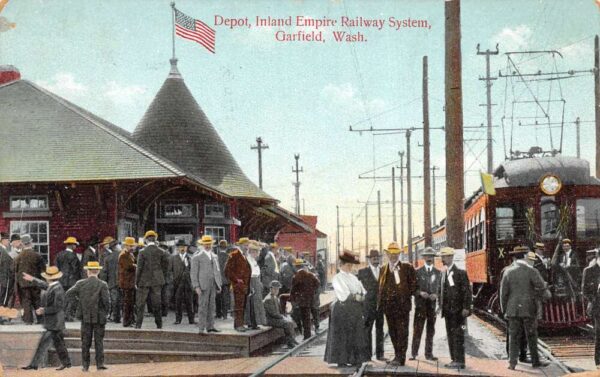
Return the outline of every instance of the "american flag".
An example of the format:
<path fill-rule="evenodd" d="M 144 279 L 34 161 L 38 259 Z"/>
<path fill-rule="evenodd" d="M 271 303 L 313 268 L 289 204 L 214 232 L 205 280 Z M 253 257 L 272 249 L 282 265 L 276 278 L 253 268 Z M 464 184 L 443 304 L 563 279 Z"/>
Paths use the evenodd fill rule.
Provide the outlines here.
<path fill-rule="evenodd" d="M 213 53 L 215 53 L 215 30 L 200 20 L 198 20 L 188 16 L 176 9 L 175 10 L 175 33 L 179 36 L 197 42 Z"/>

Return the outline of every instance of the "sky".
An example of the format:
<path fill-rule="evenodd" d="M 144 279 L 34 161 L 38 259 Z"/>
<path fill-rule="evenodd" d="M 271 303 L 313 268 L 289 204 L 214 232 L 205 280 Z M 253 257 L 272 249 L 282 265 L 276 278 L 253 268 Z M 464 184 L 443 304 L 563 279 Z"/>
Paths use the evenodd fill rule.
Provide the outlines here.
<path fill-rule="evenodd" d="M 422 57 L 428 55 L 430 127 L 444 126 L 444 4 L 443 0 L 401 1 L 284 0 L 280 1 L 206 1 L 178 0 L 175 5 L 181 11 L 208 24 L 216 30 L 216 54 L 212 54 L 198 44 L 178 37 L 175 44 L 179 69 L 193 95 L 249 178 L 258 183 L 257 151 L 249 149 L 259 135 L 270 148 L 263 152 L 264 190 L 281 201 L 283 207 L 294 210 L 294 154 L 300 154 L 300 193 L 305 214 L 319 215 L 318 227 L 329 236 L 332 250 L 336 241 L 336 204 L 340 209 L 340 246 L 358 251 L 365 248 L 364 202 L 374 202 L 381 190 L 383 246 L 393 240 L 391 194 L 391 181 L 357 178 L 379 166 L 377 176 L 390 176 L 392 166 L 399 166 L 398 152 L 407 150 L 404 134 L 379 135 L 371 132 L 352 132 L 348 129 L 418 127 L 422 126 Z M 129 131 L 133 131 L 167 76 L 172 52 L 172 12 L 168 0 L 60 0 L 10 0 L 0 15 L 0 64 L 15 64 L 24 78 L 33 81 Z M 485 74 L 485 57 L 476 55 L 478 43 L 482 52 L 499 44 L 499 54 L 491 57 L 492 76 L 507 67 L 507 51 L 556 50 L 563 55 L 511 55 L 521 73 L 593 69 L 593 37 L 600 32 L 600 7 L 592 0 L 462 1 L 461 5 L 463 114 L 465 126 L 478 126 L 486 122 L 485 85 L 479 78 Z M 593 78 L 589 72 L 567 80 L 530 83 L 529 88 L 500 77 L 492 86 L 494 166 L 505 160 L 505 149 L 524 150 L 535 144 L 550 150 L 550 139 L 546 127 L 515 127 L 511 138 L 509 116 L 549 113 L 552 121 L 561 122 L 562 106 L 540 107 L 512 106 L 513 100 L 526 101 L 534 93 L 541 99 L 564 100 L 563 155 L 575 155 L 575 118 L 581 117 L 581 153 L 594 169 Z M 298 17 L 336 20 L 337 25 L 321 28 L 325 42 L 277 42 L 276 33 L 312 32 L 314 28 L 297 26 L 255 27 L 256 16 L 277 18 Z M 470 129 L 465 134 L 466 197 L 480 187 L 479 171 L 486 168 L 485 129 Z M 445 171 L 444 130 L 431 130 L 432 165 L 438 166 L 436 221 L 445 217 L 445 175 L 458 173 Z M 422 181 L 417 177 L 413 181 L 413 212 L 414 234 L 422 233 Z M 411 142 L 413 176 L 422 176 L 422 131 L 414 131 Z M 385 20 L 383 28 L 341 26 L 342 17 Z M 369 208 L 369 246 L 378 247 L 376 205 Z M 425 28 L 390 28 L 390 16 L 397 20 L 427 20 Z M 216 25 L 217 18 L 248 18 L 251 28 Z M 366 42 L 335 42 L 333 32 L 361 33 Z M 552 146 L 559 149 L 560 130 L 554 128 Z"/>

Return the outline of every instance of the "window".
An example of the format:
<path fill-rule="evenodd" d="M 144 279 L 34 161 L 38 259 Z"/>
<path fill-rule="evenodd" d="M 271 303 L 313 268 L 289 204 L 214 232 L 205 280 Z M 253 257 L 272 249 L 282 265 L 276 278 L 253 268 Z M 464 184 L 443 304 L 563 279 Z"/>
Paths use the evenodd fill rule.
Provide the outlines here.
<path fill-rule="evenodd" d="M 33 196 L 10 196 L 10 211 L 32 211 L 49 210 L 48 197 L 44 195 L 37 195 Z"/>
<path fill-rule="evenodd" d="M 204 206 L 205 212 L 205 217 L 218 218 L 224 218 L 225 216 L 225 209 L 224 205 L 220 204 L 207 204 Z"/>
<path fill-rule="evenodd" d="M 223 227 L 211 226 L 207 226 L 206 225 L 204 234 L 212 236 L 212 237 L 215 242 L 219 242 L 221 240 L 226 240 L 225 233 L 225 228 Z"/>
<path fill-rule="evenodd" d="M 34 244 L 34 248 L 44 257 L 46 264 L 48 264 L 49 258 L 49 225 L 48 221 L 11 221 L 10 226 L 10 234 L 29 234 L 32 238 Z"/>
<path fill-rule="evenodd" d="M 600 199 L 593 199 L 590 198 L 586 199 L 578 199 L 576 202 L 576 230 L 578 238 L 600 238 Z"/>
<path fill-rule="evenodd" d="M 118 230 L 118 238 L 120 241 L 124 241 L 125 237 L 134 237 L 133 228 L 133 222 L 131 221 L 126 220 L 122 220 L 119 225 Z"/>
<path fill-rule="evenodd" d="M 520 204 L 507 204 L 496 208 L 496 240 L 511 240 L 515 239 L 524 241 L 525 239 L 527 228 L 527 224 L 524 207 Z"/>
<path fill-rule="evenodd" d="M 161 207 L 163 208 L 162 213 L 163 217 L 167 218 L 178 217 L 185 217 L 189 218 L 191 217 L 195 217 L 194 204 L 179 204 L 176 203 L 172 204 L 165 204 Z"/>
<path fill-rule="evenodd" d="M 558 224 L 559 219 L 558 208 L 554 201 L 554 197 L 542 196 L 540 205 L 541 211 L 541 230 L 543 239 L 552 239 L 556 237 L 556 231 Z"/>

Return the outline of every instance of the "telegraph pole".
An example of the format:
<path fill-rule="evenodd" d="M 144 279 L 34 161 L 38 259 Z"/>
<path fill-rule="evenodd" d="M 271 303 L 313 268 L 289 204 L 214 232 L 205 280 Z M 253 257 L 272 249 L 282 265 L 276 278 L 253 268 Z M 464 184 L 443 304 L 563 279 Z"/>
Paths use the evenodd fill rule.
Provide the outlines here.
<path fill-rule="evenodd" d="M 407 148 L 406 151 L 407 155 L 406 170 L 407 192 L 407 206 L 408 204 L 407 212 L 408 220 L 407 233 L 408 243 L 408 259 L 409 263 L 413 264 L 412 245 L 412 208 L 411 185 L 411 167 L 410 144 L 410 140 L 411 132 L 407 130 L 406 135 Z"/>
<path fill-rule="evenodd" d="M 392 167 L 392 209 L 393 215 L 392 213 L 393 221 L 393 240 L 397 242 L 397 228 L 396 223 L 397 225 L 396 216 L 396 202 L 395 181 L 395 169 L 396 168 Z"/>
<path fill-rule="evenodd" d="M 368 256 L 369 250 L 369 233 L 368 228 L 369 230 L 368 219 L 368 204 L 365 204 L 365 255 Z"/>
<path fill-rule="evenodd" d="M 432 189 L 432 196 L 433 212 L 432 210 L 433 224 L 437 226 L 436 215 L 436 179 L 435 170 L 439 170 L 439 168 L 435 166 L 433 166 L 431 170 L 432 170 L 432 178 L 433 182 Z"/>
<path fill-rule="evenodd" d="M 299 190 L 300 184 L 299 177 L 299 173 L 303 172 L 303 168 L 299 168 L 299 160 L 300 156 L 299 154 L 295 154 L 294 156 L 295 160 L 295 170 L 293 166 L 292 168 L 292 172 L 296 174 L 296 182 L 294 183 L 295 189 L 295 211 L 297 215 L 300 215 L 300 205 Z"/>
<path fill-rule="evenodd" d="M 381 201 L 380 190 L 378 190 L 377 195 L 378 215 L 378 225 L 379 245 L 379 249 L 381 253 L 383 245 L 382 240 L 382 229 L 381 210 Z"/>
<path fill-rule="evenodd" d="M 336 259 L 335 257 L 336 263 L 336 267 L 338 267 L 338 262 L 339 258 L 338 257 L 340 254 L 340 233 L 339 228 L 340 230 L 339 219 L 339 206 L 336 205 L 336 253 Z"/>
<path fill-rule="evenodd" d="M 598 35 L 595 36 L 594 65 L 595 96 L 595 114 L 596 136 L 596 177 L 600 177 L 600 46 L 599 39 Z"/>
<path fill-rule="evenodd" d="M 428 56 L 423 56 L 423 81 L 422 85 L 423 119 L 423 149 L 424 153 L 423 164 L 424 206 L 424 236 L 425 246 L 431 246 L 432 242 L 431 204 L 430 185 L 430 151 L 429 128 L 429 113 L 428 90 Z"/>
<path fill-rule="evenodd" d="M 270 148 L 265 143 L 263 146 L 263 141 L 261 137 L 257 137 L 256 139 L 257 145 L 255 146 L 251 146 L 251 150 L 257 150 L 258 152 L 258 162 L 259 184 L 259 188 L 261 189 L 263 188 L 262 171 L 262 150 Z"/>
<path fill-rule="evenodd" d="M 351 249 L 354 254 L 354 218 L 352 213 L 351 222 Z"/>
<path fill-rule="evenodd" d="M 445 121 L 446 172 L 455 172 L 446 176 L 446 204 L 447 222 L 446 226 L 448 246 L 458 249 L 464 249 L 464 220 L 463 216 L 464 206 L 464 178 L 463 133 L 462 90 L 461 40 L 460 19 L 460 0 L 446 0 L 445 5 L 445 102 L 446 106 Z"/>
<path fill-rule="evenodd" d="M 580 119 L 581 118 L 577 117 L 575 122 L 576 128 L 576 154 L 577 158 L 580 158 Z"/>
<path fill-rule="evenodd" d="M 491 52 L 488 48 L 485 52 L 481 52 L 478 43 L 477 48 L 477 55 L 484 55 L 486 59 L 486 78 L 481 77 L 478 79 L 486 82 L 486 88 L 487 104 L 479 106 L 487 106 L 487 173 L 492 175 L 493 171 L 493 153 L 492 120 L 492 113 L 491 108 L 494 104 L 491 103 L 491 93 L 492 81 L 498 79 L 495 77 L 490 77 L 490 55 L 498 55 L 499 52 L 497 43 L 496 50 Z"/>
<path fill-rule="evenodd" d="M 401 241 L 400 247 L 403 248 L 404 246 L 404 182 L 403 184 L 404 178 L 404 152 L 399 152 L 400 160 L 400 227 L 401 232 L 400 237 Z"/>

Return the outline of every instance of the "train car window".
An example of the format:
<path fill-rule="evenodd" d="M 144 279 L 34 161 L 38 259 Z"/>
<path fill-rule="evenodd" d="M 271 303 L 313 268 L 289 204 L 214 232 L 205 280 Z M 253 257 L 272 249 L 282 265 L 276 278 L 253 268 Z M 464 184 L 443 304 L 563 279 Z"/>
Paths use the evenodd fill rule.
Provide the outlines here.
<path fill-rule="evenodd" d="M 540 200 L 541 218 L 541 223 L 542 239 L 552 239 L 556 237 L 556 232 L 559 220 L 558 208 L 554 201 L 554 197 L 542 196 Z"/>
<path fill-rule="evenodd" d="M 576 225 L 577 237 L 583 239 L 600 238 L 600 199 L 595 199 L 589 198 L 587 199 L 577 199 L 576 204 Z"/>
<path fill-rule="evenodd" d="M 496 239 L 500 241 L 505 240 L 512 240 L 516 239 L 521 240 L 525 239 L 527 228 L 527 223 L 525 213 L 525 209 L 523 205 L 519 203 L 514 204 L 504 204 L 496 208 Z"/>

